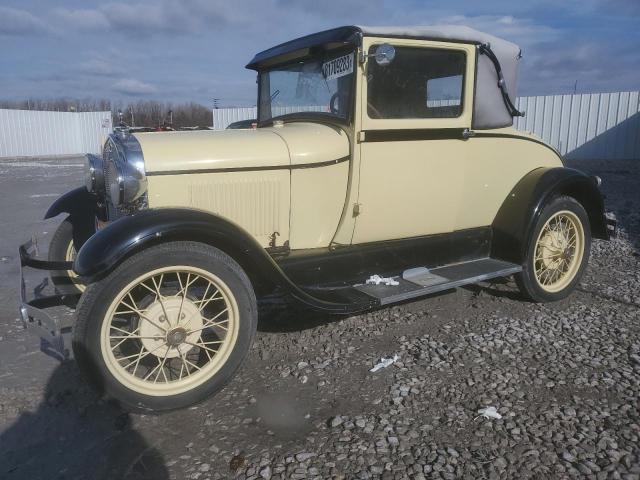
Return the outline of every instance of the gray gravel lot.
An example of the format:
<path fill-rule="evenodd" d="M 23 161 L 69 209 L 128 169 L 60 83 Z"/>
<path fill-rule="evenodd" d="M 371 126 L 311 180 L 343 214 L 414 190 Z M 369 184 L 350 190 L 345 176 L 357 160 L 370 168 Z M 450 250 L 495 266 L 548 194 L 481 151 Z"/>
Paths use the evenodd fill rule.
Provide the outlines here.
<path fill-rule="evenodd" d="M 17 315 L 17 246 L 33 234 L 47 242 L 60 219 L 44 222 L 39 220 L 56 196 L 82 182 L 79 158 L 32 161 L 0 161 L 0 189 L 3 201 L 0 229 L 0 478 L 17 479 L 143 478 L 244 479 L 363 478 L 403 479 L 444 478 L 557 478 L 640 479 L 640 162 L 582 162 L 574 166 L 603 177 L 608 207 L 622 224 L 621 236 L 610 243 L 594 241 L 589 271 L 576 294 L 557 304 L 537 305 L 521 301 L 512 281 L 491 283 L 350 318 L 319 316 L 281 301 L 263 301 L 258 338 L 241 373 L 216 397 L 196 407 L 160 416 L 131 415 L 96 397 L 83 383 L 73 362 L 61 364 L 39 352 L 39 342 L 22 331 Z M 374 374 L 368 371 L 381 357 L 399 354 L 399 362 Z M 494 405 L 502 419 L 483 418 L 477 410 Z"/>

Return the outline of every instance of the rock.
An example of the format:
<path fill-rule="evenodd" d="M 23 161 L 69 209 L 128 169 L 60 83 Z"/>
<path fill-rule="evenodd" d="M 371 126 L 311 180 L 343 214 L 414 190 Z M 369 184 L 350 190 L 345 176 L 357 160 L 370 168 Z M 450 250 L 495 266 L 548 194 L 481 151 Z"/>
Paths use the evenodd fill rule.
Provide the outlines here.
<path fill-rule="evenodd" d="M 329 424 L 330 427 L 333 428 L 340 426 L 343 422 L 343 418 L 342 417 L 338 415 L 330 419 Z"/>
<path fill-rule="evenodd" d="M 272 471 L 271 466 L 267 465 L 259 471 L 259 474 L 262 479 L 266 480 L 270 480 L 272 476 Z"/>
<path fill-rule="evenodd" d="M 399 441 L 397 437 L 391 436 L 390 435 L 387 439 L 388 444 L 392 447 L 395 447 L 399 445 Z"/>
<path fill-rule="evenodd" d="M 316 456 L 316 453 L 304 452 L 303 453 L 299 453 L 295 455 L 295 459 L 299 462 L 304 462 L 310 459 L 311 458 Z"/>
<path fill-rule="evenodd" d="M 494 460 L 493 465 L 500 470 L 503 470 L 507 468 L 508 463 L 506 459 L 502 457 L 499 457 Z"/>

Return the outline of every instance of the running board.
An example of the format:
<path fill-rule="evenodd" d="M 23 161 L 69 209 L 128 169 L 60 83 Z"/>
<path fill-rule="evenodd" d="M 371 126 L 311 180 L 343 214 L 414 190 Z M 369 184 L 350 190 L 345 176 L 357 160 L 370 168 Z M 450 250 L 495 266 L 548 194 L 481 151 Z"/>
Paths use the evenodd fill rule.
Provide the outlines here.
<path fill-rule="evenodd" d="M 402 276 L 393 278 L 399 285 L 371 284 L 354 285 L 355 289 L 379 301 L 380 305 L 387 305 L 479 282 L 498 277 L 505 277 L 521 271 L 521 266 L 516 264 L 490 258 L 486 258 L 477 260 L 439 267 L 430 270 L 420 267 L 405 271 Z"/>

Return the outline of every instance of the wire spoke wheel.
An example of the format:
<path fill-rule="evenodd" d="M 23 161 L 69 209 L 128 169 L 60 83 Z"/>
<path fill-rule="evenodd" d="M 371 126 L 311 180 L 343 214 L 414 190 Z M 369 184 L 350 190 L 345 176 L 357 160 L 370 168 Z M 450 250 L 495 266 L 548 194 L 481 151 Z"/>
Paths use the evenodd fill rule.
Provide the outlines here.
<path fill-rule="evenodd" d="M 229 357 L 237 340 L 239 325 L 239 316 L 237 303 L 231 291 L 223 281 L 211 272 L 190 266 L 173 266 L 158 269 L 139 276 L 120 291 L 107 310 L 101 332 L 101 351 L 107 367 L 120 383 L 137 392 L 148 395 L 163 396 L 180 394 L 199 386 L 217 373 Z"/>
<path fill-rule="evenodd" d="M 549 218 L 540 232 L 535 245 L 533 264 L 536 282 L 544 290 L 551 293 L 561 291 L 574 279 L 580 268 L 584 254 L 585 244 L 585 235 L 583 225 L 576 214 L 568 210 L 563 210 L 556 213 Z"/>
<path fill-rule="evenodd" d="M 67 270 L 66 272 L 70 280 L 81 293 L 87 287 L 83 284 L 81 282 L 78 275 L 72 270 Z M 77 253 L 72 240 L 68 245 L 65 254 L 64 260 L 67 262 L 72 262 L 76 259 Z"/>

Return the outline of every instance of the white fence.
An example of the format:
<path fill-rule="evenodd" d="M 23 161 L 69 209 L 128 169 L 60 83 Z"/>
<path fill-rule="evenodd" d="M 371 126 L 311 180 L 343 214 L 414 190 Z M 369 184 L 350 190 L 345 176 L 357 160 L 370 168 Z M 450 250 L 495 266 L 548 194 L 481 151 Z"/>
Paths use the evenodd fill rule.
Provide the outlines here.
<path fill-rule="evenodd" d="M 213 128 L 216 130 L 224 130 L 231 124 L 238 121 L 256 119 L 257 117 L 257 107 L 236 107 L 230 108 L 213 109 Z"/>
<path fill-rule="evenodd" d="M 111 112 L 59 112 L 0 109 L 0 157 L 46 156 L 59 155 L 67 155 L 91 153 L 99 153 L 107 135 L 112 132 Z"/>
<path fill-rule="evenodd" d="M 532 132 L 555 147 L 568 158 L 583 159 L 597 158 L 602 159 L 640 159 L 640 91 L 629 92 L 523 97 L 518 99 L 517 105 L 520 110 L 526 112 L 525 117 L 516 119 L 515 127 L 521 130 Z"/>
<path fill-rule="evenodd" d="M 237 107 L 233 108 L 213 109 L 213 127 L 216 131 L 225 129 L 232 123 L 244 120 L 257 119 L 257 107 Z M 327 111 L 327 108 L 322 106 L 274 106 L 272 112 L 273 116 L 278 116 L 290 113 L 309 111 L 316 111 L 318 112 Z"/>
<path fill-rule="evenodd" d="M 640 159 L 640 92 L 627 92 L 523 97 L 517 100 L 518 109 L 526 111 L 526 117 L 516 119 L 515 127 L 523 131 L 532 132 L 552 145 L 568 158 L 583 159 Z M 256 106 L 246 108 L 229 108 L 213 110 L 213 125 L 215 129 L 224 129 L 231 123 L 242 120 L 255 119 L 257 115 Z M 323 110 L 317 106 L 315 110 Z M 308 110 L 313 107 L 303 107 Z"/>

